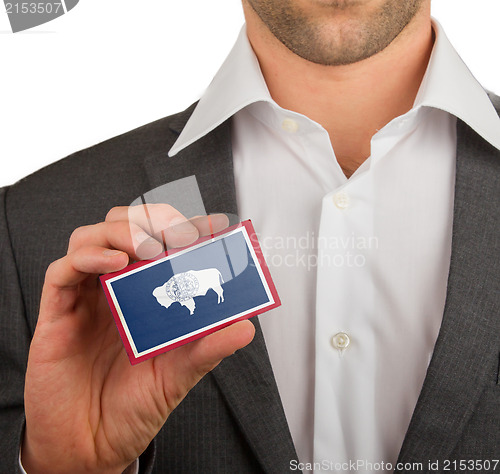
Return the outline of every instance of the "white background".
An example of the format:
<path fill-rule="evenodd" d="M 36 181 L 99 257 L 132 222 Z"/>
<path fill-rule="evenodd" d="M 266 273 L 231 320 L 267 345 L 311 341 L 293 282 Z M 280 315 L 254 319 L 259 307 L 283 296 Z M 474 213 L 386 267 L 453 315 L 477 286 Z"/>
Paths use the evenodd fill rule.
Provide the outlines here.
<path fill-rule="evenodd" d="M 36 170 L 73 152 L 185 108 L 201 95 L 232 46 L 243 22 L 240 0 L 138 0 L 80 0 L 79 4 L 67 14 L 51 22 L 21 33 L 12 34 L 3 5 L 0 1 L 0 92 L 0 186 L 9 184 Z M 433 0 L 433 14 L 441 22 L 452 42 L 483 86 L 500 94 L 499 28 L 500 0 Z"/>

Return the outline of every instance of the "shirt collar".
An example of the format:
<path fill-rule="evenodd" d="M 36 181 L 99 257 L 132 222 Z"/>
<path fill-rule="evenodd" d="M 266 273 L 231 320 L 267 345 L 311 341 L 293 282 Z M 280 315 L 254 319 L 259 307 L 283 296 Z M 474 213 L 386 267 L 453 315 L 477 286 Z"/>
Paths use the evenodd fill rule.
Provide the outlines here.
<path fill-rule="evenodd" d="M 433 19 L 433 26 L 436 36 L 435 42 L 429 63 L 414 104 L 414 108 L 432 107 L 444 110 L 465 122 L 487 141 L 500 150 L 500 119 L 486 93 L 471 73 L 449 41 L 439 23 Z M 274 103 L 268 90 L 257 59 L 248 40 L 245 25 L 241 31 L 233 48 L 201 99 L 180 135 L 169 152 L 169 156 L 173 156 L 213 130 L 240 110 L 255 102 L 265 102 Z"/>
<path fill-rule="evenodd" d="M 486 92 L 469 70 L 451 44 L 440 24 L 433 18 L 433 25 L 436 36 L 435 42 L 428 66 L 413 107 L 424 106 L 432 107 L 443 110 L 457 117 L 468 125 L 493 146 L 500 150 L 500 119 Z"/>

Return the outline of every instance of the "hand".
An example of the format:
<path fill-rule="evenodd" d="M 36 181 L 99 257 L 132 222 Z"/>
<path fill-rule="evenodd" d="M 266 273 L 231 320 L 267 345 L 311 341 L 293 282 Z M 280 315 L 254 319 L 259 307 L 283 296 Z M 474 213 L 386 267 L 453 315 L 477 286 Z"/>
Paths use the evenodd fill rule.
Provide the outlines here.
<path fill-rule="evenodd" d="M 77 229 L 71 237 L 67 255 L 51 264 L 47 271 L 42 294 L 39 318 L 31 346 L 26 377 L 25 396 L 26 428 L 22 451 L 22 463 L 29 474 L 44 473 L 121 472 L 143 452 L 174 409 L 197 382 L 223 359 L 249 343 L 254 336 L 254 326 L 248 321 L 242 321 L 201 339 L 134 366 L 130 365 L 98 279 L 98 274 L 121 270 L 132 260 L 151 258 L 163 250 L 162 242 L 172 246 L 184 246 L 207 234 L 221 230 L 228 225 L 225 216 L 212 217 L 211 222 L 201 218 L 188 222 L 172 207 L 164 205 L 113 208 L 102 223 Z"/>

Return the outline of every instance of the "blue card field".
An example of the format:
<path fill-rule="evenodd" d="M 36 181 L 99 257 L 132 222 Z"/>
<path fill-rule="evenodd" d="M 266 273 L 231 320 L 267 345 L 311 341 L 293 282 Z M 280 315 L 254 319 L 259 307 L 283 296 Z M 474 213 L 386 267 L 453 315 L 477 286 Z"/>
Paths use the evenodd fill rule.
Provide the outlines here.
<path fill-rule="evenodd" d="M 275 308 L 281 304 L 257 240 L 252 224 L 248 220 L 212 236 L 202 238 L 187 248 L 171 250 L 154 259 L 135 263 L 118 272 L 104 275 L 100 277 L 103 288 L 131 363 L 135 364 L 204 336 L 235 322 Z"/>

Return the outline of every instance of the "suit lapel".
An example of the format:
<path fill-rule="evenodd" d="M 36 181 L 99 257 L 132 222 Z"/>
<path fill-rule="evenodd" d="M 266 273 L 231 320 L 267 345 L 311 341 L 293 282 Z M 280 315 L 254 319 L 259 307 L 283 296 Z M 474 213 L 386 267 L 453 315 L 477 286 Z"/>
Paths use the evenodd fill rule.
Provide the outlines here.
<path fill-rule="evenodd" d="M 290 461 L 298 459 L 289 430 L 270 363 L 264 340 L 258 320 L 254 317 L 253 321 L 256 327 L 256 335 L 254 340 L 248 347 L 222 362 L 212 373 L 248 442 L 265 472 L 278 474 L 290 471 Z"/>
<path fill-rule="evenodd" d="M 289 470 L 290 460 L 297 458 L 265 345 L 258 318 L 251 319 L 256 328 L 256 336 L 251 344 L 231 357 L 224 360 L 211 374 L 215 379 L 225 399 L 249 445 L 266 473 L 281 473 Z M 237 214 L 237 209 L 232 156 L 230 123 L 228 120 L 212 132 L 181 151 L 175 157 L 168 157 L 168 149 L 161 153 L 150 156 L 144 161 L 151 189 L 188 176 L 195 175 L 207 213 L 218 212 Z M 192 107 L 171 122 L 170 127 L 176 136 L 181 131 L 192 111 Z"/>
<path fill-rule="evenodd" d="M 488 380 L 486 374 L 494 372 L 498 363 L 497 331 L 495 320 L 498 316 L 497 295 L 492 289 L 498 285 L 495 267 L 497 263 L 496 244 L 498 221 L 493 217 L 497 214 L 498 180 L 495 176 L 500 158 L 500 152 L 483 140 L 463 122 L 459 121 L 458 128 L 456 180 L 451 262 L 448 281 L 448 291 L 442 325 L 419 399 L 400 453 L 399 462 L 416 462 L 428 459 L 433 460 L 449 458 L 461 435 Z"/>
<path fill-rule="evenodd" d="M 147 157 L 145 161 L 145 166 L 149 182 L 152 189 L 188 176 L 195 175 L 207 213 L 224 212 L 237 215 L 237 210 L 231 146 L 231 136 L 230 123 L 226 122 L 211 133 L 198 140 L 172 157 L 168 156 L 168 148 L 161 152 Z M 170 126 L 174 141 L 178 135 L 192 111 L 192 107 L 177 116 Z"/>

